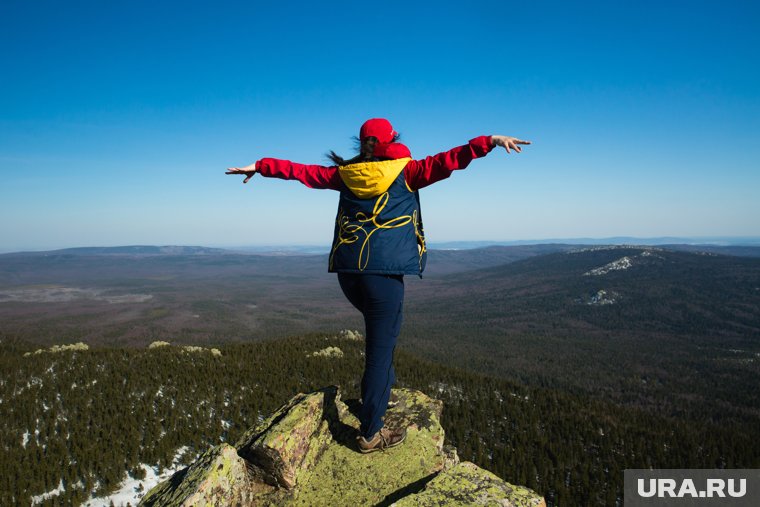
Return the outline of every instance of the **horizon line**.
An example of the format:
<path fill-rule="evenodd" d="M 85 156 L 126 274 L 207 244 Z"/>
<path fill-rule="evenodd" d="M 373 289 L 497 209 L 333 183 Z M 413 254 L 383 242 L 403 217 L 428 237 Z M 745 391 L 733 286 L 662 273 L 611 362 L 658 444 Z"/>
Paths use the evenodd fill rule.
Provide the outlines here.
<path fill-rule="evenodd" d="M 490 246 L 522 246 L 536 244 L 619 244 L 654 245 L 672 244 L 677 242 L 695 245 L 730 246 L 760 246 L 760 236 L 655 236 L 651 237 L 631 236 L 610 236 L 608 237 L 583 237 L 503 240 L 454 240 L 429 242 L 428 246 L 435 249 L 445 249 L 457 246 L 466 249 L 478 248 Z M 80 249 L 143 247 L 172 248 L 203 248 L 229 250 L 270 251 L 307 250 L 329 250 L 329 244 L 250 244 L 246 245 L 222 244 L 160 244 L 138 243 L 136 244 L 86 245 L 45 248 L 28 248 L 8 249 L 0 248 L 0 254 L 36 253 Z"/>

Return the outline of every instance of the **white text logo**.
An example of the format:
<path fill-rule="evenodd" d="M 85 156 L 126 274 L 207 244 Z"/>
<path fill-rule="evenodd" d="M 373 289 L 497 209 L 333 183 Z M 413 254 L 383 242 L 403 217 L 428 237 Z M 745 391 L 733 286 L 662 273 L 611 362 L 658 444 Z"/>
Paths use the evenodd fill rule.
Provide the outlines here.
<path fill-rule="evenodd" d="M 723 479 L 711 478 L 706 479 L 706 489 L 698 490 L 692 479 L 684 479 L 679 486 L 678 482 L 674 479 L 662 478 L 657 478 L 645 479 L 639 478 L 637 483 L 638 489 L 638 493 L 641 497 L 648 498 L 656 496 L 662 498 L 666 497 L 677 498 L 691 497 L 692 498 L 709 498 L 730 496 L 735 498 L 742 497 L 746 494 L 746 479 L 740 479 L 736 480 L 732 478 L 725 480 Z"/>

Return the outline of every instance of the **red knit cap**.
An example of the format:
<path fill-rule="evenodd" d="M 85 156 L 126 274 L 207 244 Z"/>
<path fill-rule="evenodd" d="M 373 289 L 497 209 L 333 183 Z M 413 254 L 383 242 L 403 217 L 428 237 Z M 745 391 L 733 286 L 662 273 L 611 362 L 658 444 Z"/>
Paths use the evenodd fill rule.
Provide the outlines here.
<path fill-rule="evenodd" d="M 375 118 L 366 121 L 361 127 L 360 132 L 360 140 L 362 141 L 366 138 L 372 136 L 377 138 L 379 143 L 387 144 L 392 142 L 393 138 L 397 134 L 388 120 L 379 118 Z"/>

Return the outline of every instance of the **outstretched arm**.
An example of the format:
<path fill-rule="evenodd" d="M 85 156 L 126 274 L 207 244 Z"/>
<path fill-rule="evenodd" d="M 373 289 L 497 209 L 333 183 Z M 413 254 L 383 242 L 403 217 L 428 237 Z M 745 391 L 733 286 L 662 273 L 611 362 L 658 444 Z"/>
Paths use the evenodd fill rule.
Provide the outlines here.
<path fill-rule="evenodd" d="M 496 146 L 503 146 L 510 154 L 510 148 L 521 153 L 520 145 L 525 145 L 531 143 L 512 137 L 495 135 L 493 136 L 480 136 L 473 139 L 466 145 L 460 146 L 433 156 L 429 156 L 422 160 L 416 160 L 410 161 L 405 168 L 405 177 L 407 182 L 412 190 L 417 190 L 431 184 L 449 177 L 453 171 L 466 168 L 473 159 L 485 156 Z"/>
<path fill-rule="evenodd" d="M 273 177 L 288 180 L 297 180 L 310 188 L 339 190 L 341 180 L 336 167 L 328 167 L 317 165 L 307 165 L 279 159 L 264 158 L 252 164 L 241 168 L 229 168 L 225 174 L 242 174 L 246 176 L 242 183 L 246 183 L 257 173 L 267 177 Z"/>

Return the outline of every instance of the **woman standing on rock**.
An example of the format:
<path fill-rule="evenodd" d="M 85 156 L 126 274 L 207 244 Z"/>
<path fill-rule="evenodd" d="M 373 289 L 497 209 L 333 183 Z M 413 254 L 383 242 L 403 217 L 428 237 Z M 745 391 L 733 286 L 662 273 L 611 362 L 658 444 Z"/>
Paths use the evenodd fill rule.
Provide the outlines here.
<path fill-rule="evenodd" d="M 359 154 L 347 161 L 330 151 L 334 166 L 306 165 L 278 159 L 264 158 L 246 167 L 228 169 L 226 174 L 244 174 L 246 184 L 257 172 L 263 176 L 298 181 L 311 188 L 336 190 L 340 192 L 333 242 L 329 258 L 329 271 L 337 273 L 341 289 L 350 302 L 363 314 L 366 328 L 365 369 L 361 384 L 362 407 L 359 416 L 361 424 L 357 442 L 361 452 L 370 452 L 401 444 L 406 436 L 406 428 L 384 428 L 383 419 L 395 379 L 393 355 L 401 326 L 404 289 L 403 276 L 409 274 L 420 275 L 424 270 L 427 252 L 422 223 L 418 190 L 450 176 L 454 170 L 463 169 L 475 158 L 486 156 L 496 145 L 518 152 L 530 142 L 499 135 L 475 137 L 467 144 L 421 160 L 413 160 L 407 147 L 397 142 L 399 135 L 386 119 L 370 119 L 362 125 L 359 136 L 360 146 Z"/>

